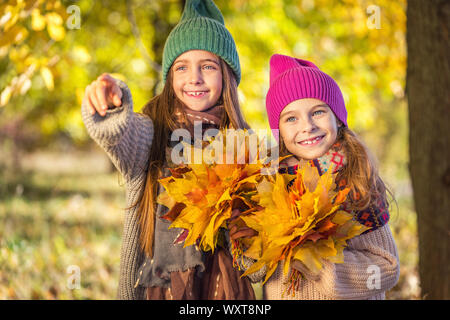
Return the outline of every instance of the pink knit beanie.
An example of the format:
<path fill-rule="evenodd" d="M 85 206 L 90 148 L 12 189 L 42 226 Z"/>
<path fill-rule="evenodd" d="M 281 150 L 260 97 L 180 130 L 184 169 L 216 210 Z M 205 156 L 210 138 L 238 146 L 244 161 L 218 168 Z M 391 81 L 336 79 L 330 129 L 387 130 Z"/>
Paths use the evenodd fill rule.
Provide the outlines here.
<path fill-rule="evenodd" d="M 323 72 L 311 62 L 279 54 L 274 54 L 270 60 L 270 86 L 266 98 L 266 107 L 270 126 L 272 130 L 279 129 L 279 120 L 280 114 L 285 107 L 293 101 L 305 98 L 313 98 L 318 99 L 326 103 L 331 109 L 339 120 L 347 127 L 347 113 L 343 97 L 340 89 L 336 82 L 328 75 Z"/>

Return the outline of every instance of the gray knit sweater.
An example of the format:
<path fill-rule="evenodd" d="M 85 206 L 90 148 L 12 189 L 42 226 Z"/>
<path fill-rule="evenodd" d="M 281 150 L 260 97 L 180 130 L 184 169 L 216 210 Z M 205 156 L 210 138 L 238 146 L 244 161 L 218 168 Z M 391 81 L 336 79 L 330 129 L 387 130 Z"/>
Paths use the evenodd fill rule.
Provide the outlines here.
<path fill-rule="evenodd" d="M 87 102 L 83 101 L 81 109 L 83 121 L 90 136 L 107 154 L 126 181 L 126 208 L 134 205 L 142 193 L 145 185 L 146 171 L 153 135 L 153 124 L 150 118 L 144 115 L 133 112 L 133 105 L 131 92 L 123 81 L 116 80 L 121 89 L 123 94 L 121 107 L 108 110 L 106 116 L 102 117 L 97 113 L 92 116 L 86 106 Z M 122 299 L 145 299 L 145 288 L 140 286 L 134 287 L 137 279 L 137 272 L 145 256 L 140 248 L 138 240 L 139 236 L 139 230 L 136 207 L 125 211 L 120 260 L 119 284 L 117 298 Z"/>

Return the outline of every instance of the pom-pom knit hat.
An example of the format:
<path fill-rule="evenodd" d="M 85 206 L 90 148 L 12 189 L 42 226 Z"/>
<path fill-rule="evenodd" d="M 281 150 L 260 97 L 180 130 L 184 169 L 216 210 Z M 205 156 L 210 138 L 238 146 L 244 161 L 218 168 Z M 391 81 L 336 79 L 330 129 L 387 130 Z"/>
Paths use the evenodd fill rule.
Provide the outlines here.
<path fill-rule="evenodd" d="M 168 71 L 177 57 L 183 53 L 190 50 L 203 50 L 211 52 L 222 58 L 230 66 L 234 73 L 238 84 L 239 84 L 241 76 L 240 64 L 234 40 L 229 31 L 225 28 L 224 19 L 220 11 L 212 0 L 186 0 L 184 10 L 180 21 L 174 28 L 169 35 L 164 46 L 163 57 L 163 80 L 166 81 Z"/>
<path fill-rule="evenodd" d="M 321 100 L 327 104 L 342 123 L 347 127 L 347 113 L 343 97 L 340 89 L 336 82 L 328 75 L 323 72 L 315 65 L 311 62 L 279 54 L 274 54 L 270 60 L 270 86 L 266 98 L 266 107 L 270 126 L 273 132 L 279 128 L 279 122 L 280 114 L 285 107 L 293 101 L 305 98 L 313 98 Z M 274 134 L 276 138 L 279 135 Z"/>

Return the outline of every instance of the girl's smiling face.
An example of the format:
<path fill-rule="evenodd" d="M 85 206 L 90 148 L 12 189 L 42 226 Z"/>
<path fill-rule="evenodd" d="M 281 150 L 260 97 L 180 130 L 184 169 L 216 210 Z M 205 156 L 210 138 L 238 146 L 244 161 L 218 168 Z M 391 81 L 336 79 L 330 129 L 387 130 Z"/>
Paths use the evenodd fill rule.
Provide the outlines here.
<path fill-rule="evenodd" d="M 191 109 L 197 111 L 203 111 L 215 105 L 221 96 L 222 90 L 222 72 L 219 59 L 217 56 L 210 52 L 202 50 L 190 50 L 177 57 L 172 66 L 173 76 L 173 88 L 178 99 Z"/>
<path fill-rule="evenodd" d="M 286 106 L 280 114 L 279 128 L 281 137 L 288 151 L 298 158 L 309 160 L 317 158 L 325 154 L 335 142 L 337 138 L 338 125 L 338 121 L 333 112 L 327 104 L 317 99 L 308 98 L 294 101 Z"/>

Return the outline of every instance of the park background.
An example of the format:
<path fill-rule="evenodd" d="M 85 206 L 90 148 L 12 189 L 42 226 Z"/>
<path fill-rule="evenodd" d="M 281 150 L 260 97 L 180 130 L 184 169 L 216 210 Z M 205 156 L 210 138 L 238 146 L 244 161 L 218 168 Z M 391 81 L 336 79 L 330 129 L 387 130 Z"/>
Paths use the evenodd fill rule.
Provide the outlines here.
<path fill-rule="evenodd" d="M 118 282 L 119 259 L 125 202 L 125 190 L 123 181 L 100 148 L 90 140 L 81 120 L 80 108 L 86 86 L 105 71 L 126 82 L 132 93 L 135 111 L 140 111 L 144 104 L 161 89 L 160 65 L 165 38 L 180 18 L 184 0 L 132 1 L 1 1 L 0 11 L 0 299 L 115 299 Z M 312 61 L 335 79 L 342 89 L 349 114 L 349 126 L 361 136 L 378 160 L 381 175 L 396 197 L 391 206 L 390 226 L 398 247 L 401 265 L 399 282 L 387 295 L 387 299 L 421 299 L 418 260 L 417 220 L 408 165 L 408 108 L 405 95 L 406 63 L 406 0 L 393 1 L 381 0 L 296 0 L 215 0 L 224 16 L 226 26 L 235 39 L 243 73 L 239 94 L 244 115 L 252 128 L 268 128 L 264 100 L 269 81 L 269 58 L 274 53 L 285 54 Z M 77 268 L 80 272 L 80 287 L 75 289 L 70 286 L 72 274 Z"/>

